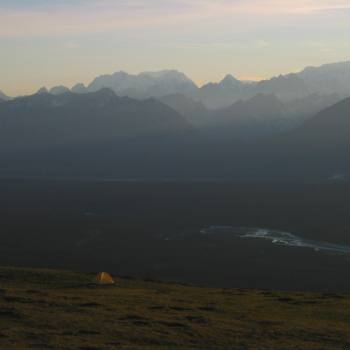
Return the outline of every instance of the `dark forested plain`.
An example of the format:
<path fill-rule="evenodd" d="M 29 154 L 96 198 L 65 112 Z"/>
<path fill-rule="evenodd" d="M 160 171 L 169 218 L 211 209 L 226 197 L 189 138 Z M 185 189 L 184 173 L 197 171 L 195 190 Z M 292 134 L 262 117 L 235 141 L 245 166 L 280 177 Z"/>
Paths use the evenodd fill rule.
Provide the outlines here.
<path fill-rule="evenodd" d="M 209 286 L 350 292 L 350 282 L 348 275 L 350 264 L 350 256 L 320 252 L 307 248 L 286 247 L 273 244 L 269 241 L 252 239 L 242 239 L 230 233 L 215 235 L 203 235 L 200 230 L 213 225 L 221 225 L 259 227 L 287 231 L 305 238 L 326 242 L 350 245 L 350 228 L 348 218 L 350 210 L 350 182 L 301 183 L 197 182 L 127 182 L 91 180 L 0 179 L 0 218 L 1 222 L 0 245 L 0 265 L 62 268 L 91 272 L 106 270 L 118 275 L 192 283 Z"/>

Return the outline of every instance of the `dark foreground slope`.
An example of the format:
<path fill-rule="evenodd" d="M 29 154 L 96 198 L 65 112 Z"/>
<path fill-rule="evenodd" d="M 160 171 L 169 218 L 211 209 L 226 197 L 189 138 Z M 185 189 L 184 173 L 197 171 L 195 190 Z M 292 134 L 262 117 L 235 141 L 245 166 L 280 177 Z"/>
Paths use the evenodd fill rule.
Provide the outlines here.
<path fill-rule="evenodd" d="M 0 268 L 0 348 L 9 350 L 16 349 L 68 349 L 72 350 L 143 349 L 176 349 L 180 350 L 201 349 L 265 349 L 335 350 L 350 349 L 350 323 L 347 310 L 350 306 L 350 297 L 344 295 L 270 292 L 255 290 L 211 289 L 165 283 L 124 279 L 119 279 L 115 286 L 104 287 L 91 284 L 94 275 L 48 270 Z"/>

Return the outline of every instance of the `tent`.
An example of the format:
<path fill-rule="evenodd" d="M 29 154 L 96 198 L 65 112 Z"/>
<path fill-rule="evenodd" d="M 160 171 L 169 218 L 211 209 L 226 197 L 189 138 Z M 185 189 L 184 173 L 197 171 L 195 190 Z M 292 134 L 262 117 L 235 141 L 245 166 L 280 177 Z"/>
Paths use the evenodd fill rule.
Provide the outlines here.
<path fill-rule="evenodd" d="M 96 277 L 96 281 L 98 284 L 107 285 L 114 284 L 115 282 L 111 275 L 106 272 L 100 272 Z"/>

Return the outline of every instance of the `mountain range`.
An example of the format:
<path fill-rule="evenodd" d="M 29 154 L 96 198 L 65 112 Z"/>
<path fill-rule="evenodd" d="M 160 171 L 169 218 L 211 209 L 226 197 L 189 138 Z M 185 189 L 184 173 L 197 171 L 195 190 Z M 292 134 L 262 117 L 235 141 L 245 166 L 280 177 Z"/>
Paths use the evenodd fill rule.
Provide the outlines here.
<path fill-rule="evenodd" d="M 220 84 L 210 84 L 199 88 L 182 74 L 175 71 L 165 71 L 158 73 L 144 73 L 134 77 L 124 73 L 97 78 L 88 87 L 78 84 L 71 91 L 63 86 L 50 89 L 42 88 L 34 95 L 3 100 L 0 106 L 0 175 L 13 175 L 96 176 L 121 178 L 252 179 L 321 179 L 346 178 L 350 172 L 347 160 L 347 154 L 350 147 L 350 99 L 343 96 L 347 94 L 348 64 L 337 64 L 313 68 L 308 68 L 299 74 L 293 74 L 258 83 L 243 83 L 228 75 Z M 212 110 L 202 101 L 194 96 L 204 90 L 208 97 L 231 96 L 226 91 L 236 91 L 228 106 Z M 107 80 L 113 85 L 113 89 L 102 87 Z M 301 89 L 301 80 L 305 89 Z"/>
<path fill-rule="evenodd" d="M 183 117 L 167 106 L 153 99 L 141 101 L 123 97 L 117 97 L 113 91 L 105 88 L 93 93 L 81 94 L 75 94 L 71 92 L 55 95 L 43 91 L 34 95 L 15 99 L 11 101 L 5 102 L 0 105 L 0 141 L 2 152 L 39 150 L 62 146 L 66 147 L 78 144 L 103 142 L 119 138 L 138 137 L 146 135 L 162 134 L 191 130 L 191 126 Z"/>
<path fill-rule="evenodd" d="M 182 94 L 165 95 L 158 100 L 172 108 L 182 115 L 191 123 L 199 129 L 217 133 L 219 132 L 224 136 L 233 136 L 237 138 L 244 139 L 258 138 L 294 129 L 299 126 L 305 121 L 324 109 L 340 101 L 339 95 L 335 94 L 324 96 L 313 94 L 306 97 L 288 102 L 283 102 L 273 94 L 258 94 L 244 100 L 240 99 L 227 107 L 213 110 L 206 108 L 203 103 L 194 100 Z"/>
<path fill-rule="evenodd" d="M 120 178 L 179 179 L 284 179 L 288 178 L 322 180 L 335 177 L 346 177 L 350 172 L 346 156 L 350 147 L 350 99 L 346 99 L 326 109 L 292 129 L 266 132 L 271 127 L 279 128 L 281 116 L 287 115 L 284 104 L 274 95 L 258 95 L 247 101 L 240 101 L 215 116 L 216 121 L 209 122 L 203 127 L 194 126 L 182 115 L 156 99 L 139 100 L 117 96 L 111 89 L 102 89 L 94 93 L 76 94 L 71 92 L 55 95 L 45 92 L 0 103 L 0 143 L 1 175 L 86 176 L 95 176 Z M 237 131 L 251 133 L 247 139 L 241 138 Z M 261 137 L 257 138 L 252 131 L 259 132 Z"/>
<path fill-rule="evenodd" d="M 145 72 L 138 75 L 133 75 L 123 72 L 117 72 L 111 75 L 105 75 L 95 78 L 86 89 L 86 91 L 94 92 L 99 90 L 102 88 L 111 88 L 118 96 L 127 96 L 132 98 L 143 99 L 154 97 L 160 97 L 167 94 L 180 93 L 191 93 L 197 89 L 196 85 L 188 78 L 184 74 L 174 70 L 166 70 L 158 72 Z"/>
<path fill-rule="evenodd" d="M 103 88 L 109 88 L 121 97 L 129 97 L 137 99 L 160 98 L 169 95 L 175 95 L 180 94 L 202 104 L 209 109 L 220 109 L 228 107 L 238 100 L 245 100 L 259 94 L 274 95 L 284 103 L 303 100 L 311 95 L 315 95 L 327 98 L 331 96 L 338 95 L 339 100 L 350 96 L 350 62 L 345 62 L 328 64 L 317 67 L 308 67 L 298 73 L 293 73 L 279 76 L 257 82 L 250 82 L 242 81 L 229 74 L 225 76 L 223 80 L 217 83 L 208 83 L 199 87 L 183 73 L 175 70 L 166 70 L 155 72 L 145 72 L 135 75 L 121 71 L 96 77 L 91 83 L 86 86 L 82 83 L 78 83 L 70 89 L 62 85 L 51 88 L 49 92 L 55 95 L 64 93 L 70 90 L 75 93 L 82 93 L 95 92 Z M 9 99 L 0 94 L 0 99 Z"/>
<path fill-rule="evenodd" d="M 272 94 L 279 98 L 283 102 L 291 102 L 294 100 L 299 100 L 315 94 L 321 96 L 325 96 L 337 94 L 341 98 L 350 97 L 350 62 L 343 62 L 324 65 L 319 67 L 308 67 L 298 73 L 293 73 L 254 83 L 247 83 L 236 79 L 230 75 L 226 76 L 224 80 L 217 84 L 210 83 L 198 89 L 194 94 L 194 98 L 201 101 L 209 108 L 216 108 L 227 107 L 236 100 L 248 98 L 258 94 Z"/>

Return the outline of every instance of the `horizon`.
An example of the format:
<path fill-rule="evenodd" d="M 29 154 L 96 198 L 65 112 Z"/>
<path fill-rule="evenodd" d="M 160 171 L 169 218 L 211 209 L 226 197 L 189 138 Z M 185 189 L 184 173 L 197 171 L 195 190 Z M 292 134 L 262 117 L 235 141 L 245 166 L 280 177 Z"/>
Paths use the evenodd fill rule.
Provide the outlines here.
<path fill-rule="evenodd" d="M 189 79 L 199 88 L 211 83 L 219 83 L 223 80 L 228 76 L 231 76 L 238 80 L 242 82 L 251 83 L 256 83 L 267 80 L 270 80 L 276 77 L 283 76 L 287 76 L 291 74 L 297 74 L 308 68 L 318 68 L 324 66 L 338 64 L 343 64 L 350 63 L 350 59 L 349 61 L 331 62 L 327 62 L 319 66 L 315 66 L 309 65 L 304 67 L 297 71 L 280 73 L 273 76 L 259 79 L 247 79 L 233 75 L 232 73 L 227 73 L 222 76 L 219 80 L 213 81 L 204 81 L 199 83 L 193 79 L 185 72 L 183 72 L 175 68 L 167 68 L 156 70 L 147 71 L 131 72 L 121 70 L 117 70 L 113 72 L 109 73 L 102 73 L 94 77 L 90 81 L 84 82 L 79 81 L 72 83 L 74 84 L 67 85 L 63 83 L 59 83 L 54 85 L 46 85 L 34 87 L 34 89 L 26 93 L 19 95 L 14 95 L 8 94 L 0 85 L 0 92 L 4 93 L 7 96 L 13 98 L 23 96 L 28 96 L 37 93 L 41 89 L 45 88 L 50 91 L 53 88 L 62 86 L 67 88 L 70 90 L 76 85 L 81 83 L 86 87 L 95 80 L 93 79 L 106 75 L 111 75 L 122 72 L 132 76 L 137 76 L 146 73 L 150 74 L 154 73 L 170 71 L 174 71 L 180 73 L 182 73 Z"/>
<path fill-rule="evenodd" d="M 2 48 L 2 64 L 0 68 L 1 83 L 0 89 L 10 96 L 23 95 L 36 91 L 39 86 L 53 87 L 59 85 L 71 86 L 78 82 L 86 84 L 102 73 L 122 70 L 133 74 L 145 71 L 158 71 L 166 67 L 175 67 L 186 74 L 199 86 L 209 81 L 218 82 L 228 73 L 242 80 L 263 80 L 284 73 L 297 72 L 308 66 L 318 66 L 330 62 L 348 61 L 350 57 L 350 46 L 346 33 L 350 32 L 350 4 L 343 0 L 332 1 L 328 0 L 278 0 L 220 0 L 216 1 L 200 0 L 191 1 L 173 0 L 132 1 L 92 0 L 61 0 L 51 3 L 41 0 L 1 0 L 0 5 L 0 44 Z"/>

